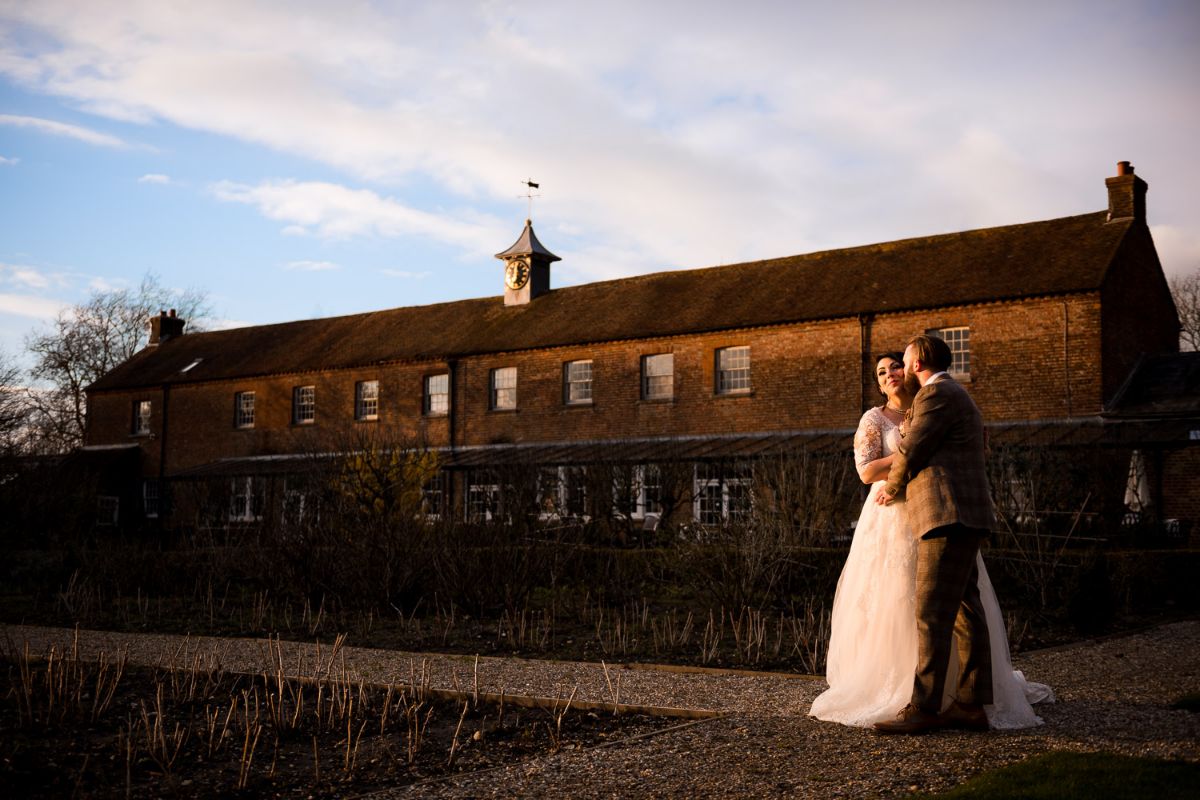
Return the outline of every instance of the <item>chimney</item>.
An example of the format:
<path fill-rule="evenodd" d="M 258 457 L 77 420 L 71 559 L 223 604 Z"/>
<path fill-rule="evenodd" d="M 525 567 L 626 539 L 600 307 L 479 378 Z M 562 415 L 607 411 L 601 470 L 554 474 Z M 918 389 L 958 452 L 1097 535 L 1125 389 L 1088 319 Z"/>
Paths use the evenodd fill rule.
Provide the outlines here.
<path fill-rule="evenodd" d="M 156 346 L 178 336 L 182 335 L 186 321 L 176 316 L 176 310 L 171 308 L 169 312 L 160 310 L 158 316 L 153 316 L 149 319 L 150 327 L 149 346 Z"/>
<path fill-rule="evenodd" d="M 1117 163 L 1117 176 L 1105 179 L 1108 192 L 1108 221 L 1122 221 L 1131 219 L 1146 224 L 1145 198 L 1148 187 L 1147 183 L 1134 174 L 1134 167 L 1126 160 Z"/>

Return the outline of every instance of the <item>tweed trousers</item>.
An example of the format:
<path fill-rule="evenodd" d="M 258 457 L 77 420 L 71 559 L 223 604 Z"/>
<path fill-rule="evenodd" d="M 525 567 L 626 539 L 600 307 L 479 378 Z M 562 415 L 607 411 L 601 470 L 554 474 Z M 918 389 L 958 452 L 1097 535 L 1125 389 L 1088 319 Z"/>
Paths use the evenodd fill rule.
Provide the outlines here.
<path fill-rule="evenodd" d="M 992 670 L 988 627 L 978 588 L 977 553 L 987 531 L 956 524 L 935 529 L 918 541 L 916 575 L 916 609 L 919 649 L 912 703 L 924 712 L 935 715 L 941 713 L 952 648 L 957 637 L 960 673 L 954 697 L 961 702 L 971 704 L 990 704 L 992 700 Z"/>

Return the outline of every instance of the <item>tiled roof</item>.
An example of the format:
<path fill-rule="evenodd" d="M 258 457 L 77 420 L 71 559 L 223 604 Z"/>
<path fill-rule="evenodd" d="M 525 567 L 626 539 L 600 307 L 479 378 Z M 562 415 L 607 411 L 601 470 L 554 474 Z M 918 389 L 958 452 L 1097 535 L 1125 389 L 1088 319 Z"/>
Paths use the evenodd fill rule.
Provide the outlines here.
<path fill-rule="evenodd" d="M 504 306 L 503 295 L 438 304 L 185 335 L 140 352 L 89 387 L 98 390 L 363 366 L 393 361 L 438 360 L 475 354 L 666 336 L 1090 290 L 1098 289 L 1132 221 L 1106 222 L 1105 212 L 1053 220 L 947 234 L 726 266 L 666 272 L 553 290 L 525 305 Z M 185 373 L 179 371 L 197 359 L 204 360 Z"/>
<path fill-rule="evenodd" d="M 1200 417 L 1200 352 L 1185 352 L 1144 357 L 1137 365 L 1107 411 L 1110 416 L 1126 418 L 1170 417 Z"/>

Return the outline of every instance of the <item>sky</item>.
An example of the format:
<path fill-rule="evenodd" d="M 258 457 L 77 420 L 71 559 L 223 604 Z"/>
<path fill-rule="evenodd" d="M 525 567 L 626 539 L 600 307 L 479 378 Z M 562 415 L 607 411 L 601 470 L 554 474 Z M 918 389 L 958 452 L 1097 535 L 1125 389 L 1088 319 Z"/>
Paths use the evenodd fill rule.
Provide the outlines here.
<path fill-rule="evenodd" d="M 135 286 L 150 272 L 166 286 L 206 291 L 216 314 L 208 327 L 234 327 L 502 294 L 502 264 L 493 257 L 516 240 L 530 209 L 540 241 L 558 255 L 551 283 L 563 286 L 673 269 L 709 266 L 1104 210 L 1116 161 L 1129 160 L 1150 186 L 1147 215 L 1168 278 L 1200 269 L 1200 2 L 1119 2 L 738 2 L 477 2 L 0 0 L 0 350 L 19 358 L 25 338 L 91 292 Z M 540 184 L 530 202 L 524 180 Z"/>

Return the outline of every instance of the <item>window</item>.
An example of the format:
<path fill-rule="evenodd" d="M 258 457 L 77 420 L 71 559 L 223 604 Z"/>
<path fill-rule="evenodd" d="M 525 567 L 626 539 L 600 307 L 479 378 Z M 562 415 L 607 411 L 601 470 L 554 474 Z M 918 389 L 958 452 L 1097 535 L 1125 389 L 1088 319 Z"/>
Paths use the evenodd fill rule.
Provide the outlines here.
<path fill-rule="evenodd" d="M 99 526 L 116 526 L 119 516 L 119 497 L 115 496 L 98 496 L 97 501 L 96 524 Z"/>
<path fill-rule="evenodd" d="M 564 399 L 567 404 L 592 404 L 592 370 L 593 362 L 589 360 L 569 361 L 564 366 Z"/>
<path fill-rule="evenodd" d="M 253 428 L 255 424 L 255 392 L 251 391 L 235 393 L 235 427 L 241 429 Z"/>
<path fill-rule="evenodd" d="M 637 519 L 644 518 L 647 514 L 662 515 L 662 476 L 658 465 L 632 466 L 617 474 L 614 484 L 614 505 L 619 515 Z"/>
<path fill-rule="evenodd" d="M 449 374 L 438 374 L 424 377 L 424 413 L 429 416 L 444 416 L 448 414 L 449 408 Z"/>
<path fill-rule="evenodd" d="M 263 486 L 262 482 L 251 477 L 234 478 L 231 488 L 230 521 L 250 522 L 261 519 L 263 503 Z"/>
<path fill-rule="evenodd" d="M 357 420 L 377 420 L 379 404 L 379 385 L 377 380 L 357 382 L 355 390 L 355 414 Z"/>
<path fill-rule="evenodd" d="M 517 370 L 514 366 L 490 370 L 490 407 L 494 410 L 508 410 L 515 409 L 517 404 Z"/>
<path fill-rule="evenodd" d="M 134 402 L 133 413 L 132 433 L 135 435 L 148 435 L 150 432 L 150 421 L 152 404 L 150 400 L 140 400 Z"/>
<path fill-rule="evenodd" d="M 752 506 L 752 472 L 748 466 L 736 465 L 702 464 L 696 466 L 694 518 L 702 524 L 715 526 L 728 522 L 738 522 L 747 519 Z"/>
<path fill-rule="evenodd" d="M 148 518 L 157 518 L 159 515 L 159 481 L 152 479 L 147 479 L 143 481 L 142 491 L 144 515 Z"/>
<path fill-rule="evenodd" d="M 943 339 L 950 348 L 953 358 L 949 373 L 959 376 L 965 376 L 970 374 L 970 353 L 969 349 L 970 337 L 970 327 L 949 327 L 927 330 L 926 334 Z"/>
<path fill-rule="evenodd" d="M 746 346 L 720 348 L 716 352 L 716 394 L 729 394 L 748 393 L 750 389 L 750 348 Z"/>
<path fill-rule="evenodd" d="M 443 506 L 445 495 L 444 473 L 439 470 L 427 481 L 422 485 L 422 506 L 424 514 L 430 519 L 440 519 L 443 512 Z"/>
<path fill-rule="evenodd" d="M 285 523 L 280 532 L 286 537 L 303 537 L 303 525 L 310 524 L 319 520 L 319 512 L 318 497 L 306 483 L 289 479 L 284 482 L 282 498 L 282 518 Z"/>
<path fill-rule="evenodd" d="M 561 508 L 567 516 L 583 518 L 587 516 L 587 474 L 585 469 L 581 467 L 560 467 Z"/>
<path fill-rule="evenodd" d="M 315 420 L 315 386 L 294 386 L 293 393 L 293 424 L 312 424 Z"/>
<path fill-rule="evenodd" d="M 554 467 L 541 469 L 538 476 L 538 507 L 541 519 L 569 517 L 588 518 L 588 507 L 587 470 L 583 467 Z"/>
<path fill-rule="evenodd" d="M 489 472 L 476 473 L 468 476 L 468 488 L 466 496 L 466 518 L 468 522 L 481 522 L 490 521 L 499 517 L 501 508 L 501 488 L 495 475 Z"/>
<path fill-rule="evenodd" d="M 673 354 L 666 354 L 651 355 L 642 357 L 642 398 L 646 400 L 664 400 L 673 398 Z"/>

